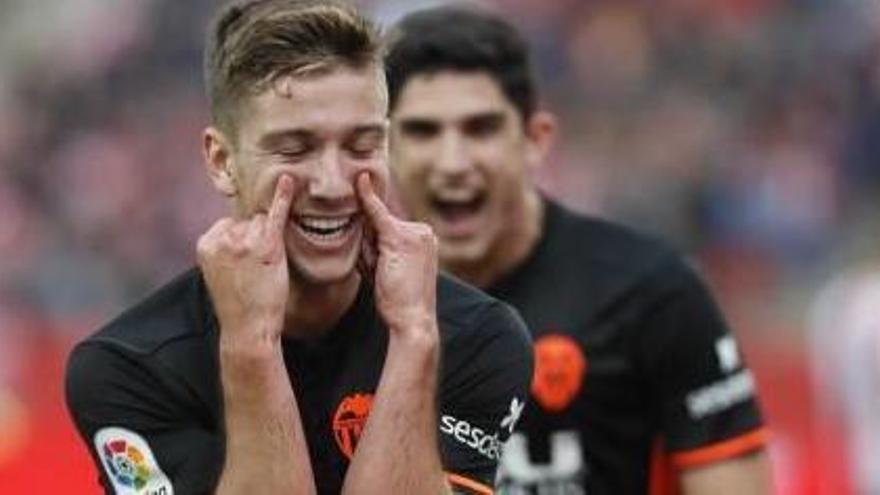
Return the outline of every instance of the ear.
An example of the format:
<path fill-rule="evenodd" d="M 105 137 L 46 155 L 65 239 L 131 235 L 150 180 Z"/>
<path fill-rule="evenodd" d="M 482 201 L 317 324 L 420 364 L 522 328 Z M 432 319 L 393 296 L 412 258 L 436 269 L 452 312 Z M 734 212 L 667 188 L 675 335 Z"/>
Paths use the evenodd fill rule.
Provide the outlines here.
<path fill-rule="evenodd" d="M 544 164 L 546 158 L 555 142 L 558 126 L 555 115 L 547 111 L 536 111 L 529 119 L 526 123 L 526 127 L 525 131 L 528 139 L 528 147 L 526 155 L 528 166 L 534 171 Z"/>
<path fill-rule="evenodd" d="M 233 150 L 228 139 L 224 133 L 215 127 L 207 127 L 203 133 L 203 155 L 208 174 L 215 188 L 227 197 L 237 196 L 237 184 L 233 172 Z"/>

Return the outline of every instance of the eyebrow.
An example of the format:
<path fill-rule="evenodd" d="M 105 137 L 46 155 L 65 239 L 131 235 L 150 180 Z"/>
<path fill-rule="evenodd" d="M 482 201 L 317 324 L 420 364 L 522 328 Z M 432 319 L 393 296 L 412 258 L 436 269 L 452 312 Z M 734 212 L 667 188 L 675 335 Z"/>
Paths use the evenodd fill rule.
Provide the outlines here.
<path fill-rule="evenodd" d="M 258 142 L 258 146 L 265 149 L 269 149 L 277 147 L 288 141 L 308 141 L 314 139 L 314 133 L 303 129 L 284 129 L 282 130 L 272 131 L 260 137 Z"/>
<path fill-rule="evenodd" d="M 383 134 L 387 132 L 387 123 L 383 122 L 384 123 L 368 124 L 356 126 L 349 132 L 346 134 L 365 134 L 372 133 Z"/>
<path fill-rule="evenodd" d="M 490 120 L 497 121 L 505 119 L 506 115 L 503 111 L 497 110 L 488 110 L 470 114 L 457 119 L 457 123 L 462 123 L 471 122 L 477 120 Z M 440 123 L 440 119 L 426 116 L 415 115 L 402 117 L 399 121 L 401 125 L 423 125 L 427 124 L 432 125 L 436 125 Z"/>
<path fill-rule="evenodd" d="M 301 128 L 290 128 L 271 131 L 260 137 L 258 145 L 263 148 L 274 148 L 289 140 L 309 141 L 315 139 L 316 133 L 310 130 Z M 387 124 L 383 122 L 358 125 L 345 132 L 346 135 L 360 135 L 372 133 L 383 134 L 387 131 Z"/>
<path fill-rule="evenodd" d="M 463 122 L 484 121 L 500 121 L 504 120 L 506 116 L 504 112 L 500 111 L 491 110 L 469 115 L 462 119 Z"/>

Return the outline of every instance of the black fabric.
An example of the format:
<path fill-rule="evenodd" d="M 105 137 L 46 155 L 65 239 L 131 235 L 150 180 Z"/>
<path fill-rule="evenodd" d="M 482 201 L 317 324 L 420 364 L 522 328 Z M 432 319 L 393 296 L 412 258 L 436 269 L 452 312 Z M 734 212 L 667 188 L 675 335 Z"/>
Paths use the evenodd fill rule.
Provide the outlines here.
<path fill-rule="evenodd" d="M 720 364 L 716 346 L 734 344 L 728 328 L 702 281 L 681 257 L 660 243 L 613 224 L 569 212 L 555 202 L 545 201 L 544 234 L 526 262 L 487 291 L 517 308 L 532 331 L 536 347 L 536 366 L 542 369 L 541 349 L 548 336 L 559 336 L 572 343 L 584 360 L 578 391 L 563 407 L 539 400 L 540 379 L 536 376 L 533 393 L 513 440 L 508 444 L 499 479 L 499 493 L 610 494 L 647 494 L 650 454 L 656 438 L 661 437 L 670 451 L 685 451 L 729 439 L 758 428 L 762 421 L 752 394 L 697 416 L 688 407 L 688 396 L 732 378 L 747 382 L 751 376 L 728 351 L 726 363 Z M 573 368 L 566 354 L 555 366 Z"/>
<path fill-rule="evenodd" d="M 218 363 L 218 328 L 201 274 L 194 269 L 176 279 L 78 345 L 69 358 L 66 389 L 70 412 L 99 469 L 101 484 L 107 493 L 115 492 L 93 441 L 97 431 L 109 427 L 124 428 L 144 437 L 162 472 L 171 480 L 175 494 L 211 493 L 219 480 L 224 458 L 224 425 Z M 501 426 L 514 400 L 524 403 L 533 366 L 529 336 L 519 316 L 508 306 L 443 275 L 438 281 L 438 318 L 442 339 L 438 423 L 447 415 L 467 424 L 470 441 L 475 429 L 500 443 L 508 437 L 508 428 Z M 353 305 L 333 330 L 316 342 L 283 340 L 284 358 L 301 413 L 319 494 L 339 493 L 348 463 L 335 434 L 348 438 L 348 431 L 334 431 L 334 417 L 344 400 L 375 393 L 387 349 L 387 332 L 375 309 L 371 287 L 364 283 Z M 466 442 L 440 428 L 440 448 L 445 470 L 491 486 L 495 473 L 498 457 L 478 442 Z M 463 438 L 461 425 L 457 436 Z"/>

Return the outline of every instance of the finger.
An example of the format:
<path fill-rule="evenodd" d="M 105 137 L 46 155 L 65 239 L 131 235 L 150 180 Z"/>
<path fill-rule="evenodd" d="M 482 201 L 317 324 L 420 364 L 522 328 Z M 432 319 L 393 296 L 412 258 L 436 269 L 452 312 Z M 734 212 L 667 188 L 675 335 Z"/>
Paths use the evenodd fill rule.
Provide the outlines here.
<path fill-rule="evenodd" d="M 377 196 L 373 187 L 372 180 L 368 173 L 361 173 L 357 179 L 357 190 L 362 206 L 375 229 L 380 234 L 387 232 L 395 227 L 395 219 L 381 199 Z"/>
<path fill-rule="evenodd" d="M 270 233 L 280 236 L 283 236 L 284 229 L 288 218 L 293 196 L 293 180 L 290 176 L 285 174 L 280 176 L 276 184 L 274 197 L 268 215 L 268 225 Z"/>
<path fill-rule="evenodd" d="M 258 212 L 246 222 L 243 231 L 243 240 L 248 246 L 255 247 L 265 243 L 268 219 L 267 214 Z"/>
<path fill-rule="evenodd" d="M 233 225 L 235 224 L 235 220 L 229 217 L 223 217 L 215 222 L 203 235 L 203 237 L 213 238 L 216 237 L 227 230 Z"/>
<path fill-rule="evenodd" d="M 372 256 L 368 250 L 372 248 L 362 247 L 360 256 L 359 256 L 356 264 L 356 268 L 365 281 L 372 284 L 374 282 L 375 270 L 375 259 L 371 260 Z"/>
<path fill-rule="evenodd" d="M 358 267 L 361 272 L 367 279 L 372 281 L 377 260 L 375 241 L 375 237 L 373 229 L 368 226 L 364 226 L 363 238 L 361 245 L 360 255 L 358 259 Z"/>

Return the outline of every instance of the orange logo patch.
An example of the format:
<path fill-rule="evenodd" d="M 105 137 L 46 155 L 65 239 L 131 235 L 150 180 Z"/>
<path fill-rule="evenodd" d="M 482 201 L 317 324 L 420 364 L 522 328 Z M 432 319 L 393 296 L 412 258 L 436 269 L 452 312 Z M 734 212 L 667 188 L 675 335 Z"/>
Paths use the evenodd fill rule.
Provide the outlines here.
<path fill-rule="evenodd" d="M 587 367 L 587 361 L 580 347 L 572 338 L 562 335 L 550 335 L 542 336 L 534 342 L 535 367 L 531 390 L 532 394 L 540 405 L 545 409 L 552 412 L 560 412 L 568 406 L 580 390 Z"/>
<path fill-rule="evenodd" d="M 350 460 L 353 456 L 358 441 L 363 431 L 370 410 L 372 399 L 372 394 L 354 394 L 343 399 L 335 412 L 332 425 L 337 445 L 344 455 Z"/>

